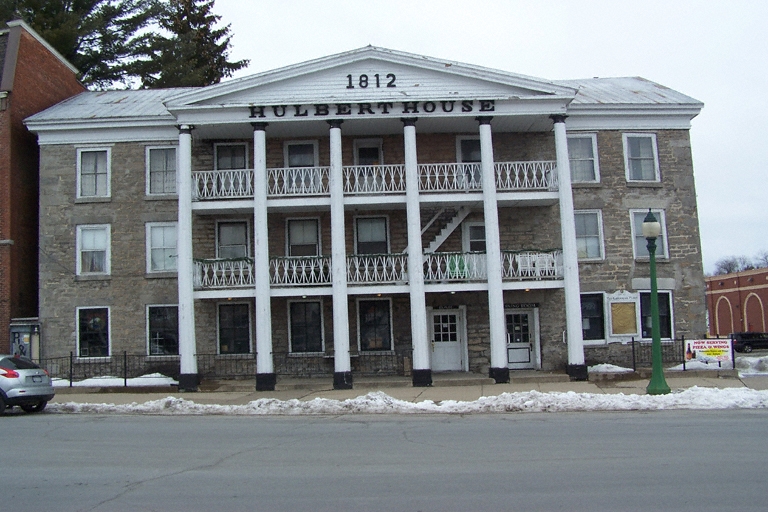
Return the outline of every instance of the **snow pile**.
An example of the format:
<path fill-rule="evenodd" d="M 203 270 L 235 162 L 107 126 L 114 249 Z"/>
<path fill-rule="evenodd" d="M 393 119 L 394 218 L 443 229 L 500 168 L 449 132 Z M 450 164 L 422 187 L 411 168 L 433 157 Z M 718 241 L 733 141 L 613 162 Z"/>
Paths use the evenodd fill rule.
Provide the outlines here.
<path fill-rule="evenodd" d="M 588 373 L 630 373 L 634 371 L 630 368 L 627 368 L 610 364 L 600 364 L 588 367 Z"/>
<path fill-rule="evenodd" d="M 127 379 L 127 387 L 158 386 L 164 386 L 177 385 L 178 382 L 159 373 L 145 375 L 135 378 L 131 378 Z M 126 382 L 123 378 L 110 376 L 102 376 L 100 377 L 94 377 L 80 381 L 73 381 L 72 387 L 121 387 L 125 386 Z M 70 382 L 66 379 L 55 378 L 51 380 L 54 387 L 70 387 Z"/>
<path fill-rule="evenodd" d="M 472 402 L 452 401 L 435 402 L 428 400 L 416 403 L 396 399 L 382 392 L 374 392 L 355 398 L 341 401 L 321 398 L 306 401 L 296 400 L 259 399 L 244 405 L 221 405 L 197 404 L 190 400 L 172 397 L 151 401 L 123 405 L 75 403 L 50 403 L 47 410 L 56 413 L 100 413 L 168 415 L 314 415 L 367 414 L 459 414 L 482 413 L 614 411 L 644 411 L 674 409 L 757 409 L 768 408 L 768 391 L 760 391 L 747 388 L 732 388 L 724 389 L 693 387 L 682 391 L 660 396 L 561 392 L 544 393 L 535 391 L 502 394 L 498 396 L 484 397 Z"/>
<path fill-rule="evenodd" d="M 751 357 L 741 356 L 736 358 L 736 367 L 739 372 L 740 377 L 744 377 L 768 374 L 768 356 L 758 357 Z"/>

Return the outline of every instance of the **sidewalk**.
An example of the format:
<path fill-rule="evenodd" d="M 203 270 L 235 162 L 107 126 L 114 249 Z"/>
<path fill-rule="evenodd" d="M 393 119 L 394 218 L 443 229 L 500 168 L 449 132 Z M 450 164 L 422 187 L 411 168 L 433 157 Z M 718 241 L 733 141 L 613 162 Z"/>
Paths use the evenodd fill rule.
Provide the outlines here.
<path fill-rule="evenodd" d="M 374 391 L 380 391 L 394 398 L 415 403 L 427 400 L 438 402 L 449 400 L 460 401 L 474 401 L 483 396 L 495 396 L 505 393 L 536 391 L 543 392 L 609 394 L 644 395 L 648 380 L 635 374 L 591 374 L 589 381 L 573 382 L 564 374 L 540 372 L 514 372 L 509 384 L 495 384 L 492 379 L 476 374 L 462 373 L 433 375 L 433 387 L 413 387 L 409 377 L 361 377 L 355 381 L 353 390 L 334 390 L 331 378 L 301 379 L 278 379 L 276 391 L 256 392 L 253 380 L 203 381 L 199 392 L 179 392 L 175 386 L 161 387 L 123 387 L 109 388 L 57 387 L 53 403 L 108 403 L 116 405 L 147 402 L 172 396 L 187 399 L 199 404 L 244 405 L 257 399 L 298 400 L 306 401 L 318 398 L 344 400 L 361 396 Z M 672 391 L 694 387 L 713 388 L 748 388 L 768 391 L 768 375 L 739 378 L 735 371 L 666 371 L 665 378 Z"/>

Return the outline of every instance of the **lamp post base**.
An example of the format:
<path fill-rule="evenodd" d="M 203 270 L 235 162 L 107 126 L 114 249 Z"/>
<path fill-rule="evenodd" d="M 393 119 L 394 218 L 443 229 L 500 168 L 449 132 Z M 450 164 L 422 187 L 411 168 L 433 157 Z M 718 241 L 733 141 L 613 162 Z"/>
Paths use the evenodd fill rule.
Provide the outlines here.
<path fill-rule="evenodd" d="M 646 389 L 646 393 L 650 395 L 656 395 L 669 394 L 671 391 L 671 389 L 666 382 L 663 373 L 653 372 L 651 379 Z"/>

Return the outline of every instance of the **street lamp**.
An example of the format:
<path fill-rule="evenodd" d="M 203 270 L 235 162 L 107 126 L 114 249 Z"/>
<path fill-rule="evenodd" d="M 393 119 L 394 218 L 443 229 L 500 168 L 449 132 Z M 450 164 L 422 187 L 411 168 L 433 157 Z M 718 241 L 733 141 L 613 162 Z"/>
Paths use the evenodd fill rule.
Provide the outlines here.
<path fill-rule="evenodd" d="M 649 395 L 669 394 L 671 390 L 665 380 L 662 365 L 662 354 L 661 349 L 657 283 L 655 255 L 656 251 L 656 240 L 661 232 L 661 226 L 650 209 L 643 222 L 642 227 L 643 238 L 646 238 L 650 261 L 650 271 L 651 293 L 650 300 L 652 328 L 652 376 L 646 390 Z"/>

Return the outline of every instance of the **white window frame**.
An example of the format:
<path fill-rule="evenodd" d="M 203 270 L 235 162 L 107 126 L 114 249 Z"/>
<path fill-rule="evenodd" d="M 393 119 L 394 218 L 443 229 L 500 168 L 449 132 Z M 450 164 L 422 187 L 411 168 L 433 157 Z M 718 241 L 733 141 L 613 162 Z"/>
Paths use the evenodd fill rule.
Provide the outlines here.
<path fill-rule="evenodd" d="M 145 149 L 145 168 L 146 172 L 145 177 L 145 193 L 147 196 L 160 197 L 158 196 L 175 197 L 178 195 L 177 191 L 173 192 L 152 192 L 151 187 L 151 164 L 150 155 L 152 150 L 168 150 L 172 149 L 175 150 L 176 158 L 176 172 L 175 170 L 176 182 L 178 179 L 179 157 L 178 146 L 174 145 L 164 145 L 160 146 L 147 146 Z"/>
<path fill-rule="evenodd" d="M 243 169 L 249 169 L 249 156 L 248 147 L 247 143 L 233 142 L 229 143 L 221 142 L 219 143 L 214 143 L 214 157 L 213 162 L 214 166 L 214 170 L 218 170 L 218 153 L 219 147 L 240 146 L 244 147 L 244 165 Z M 241 170 L 239 169 L 224 169 L 227 170 Z"/>
<path fill-rule="evenodd" d="M 290 228 L 291 222 L 298 221 L 315 221 L 317 229 L 317 257 L 322 256 L 322 242 L 321 219 L 320 217 L 290 217 L 285 219 L 285 255 L 290 257 L 290 249 L 291 245 L 290 240 Z"/>
<path fill-rule="evenodd" d="M 470 252 L 470 233 L 471 227 L 475 227 L 482 226 L 485 234 L 484 225 L 486 224 L 482 221 L 472 221 L 468 222 L 462 222 L 462 250 L 465 254 Z M 487 239 L 484 237 L 485 242 L 487 248 Z"/>
<path fill-rule="evenodd" d="M 176 273 L 178 270 L 178 259 L 177 262 L 177 267 L 174 269 L 164 270 L 156 270 L 152 269 L 152 262 L 151 253 L 154 248 L 152 245 L 152 228 L 160 228 L 173 227 L 176 231 L 176 237 L 177 243 L 175 248 L 177 253 L 173 257 L 178 257 L 178 222 L 147 222 L 145 225 L 146 245 L 145 243 L 146 251 L 146 273 Z"/>
<path fill-rule="evenodd" d="M 98 199 L 111 198 L 111 147 L 106 147 L 101 146 L 97 147 L 87 147 L 77 148 L 76 165 L 76 198 L 81 199 Z M 89 152 L 106 152 L 106 190 L 105 194 L 99 195 L 82 195 L 82 189 L 81 175 L 82 171 L 82 154 Z"/>
<path fill-rule="evenodd" d="M 220 258 L 219 251 L 219 225 L 225 223 L 244 223 L 246 226 L 246 239 L 245 243 L 246 247 L 246 253 L 245 257 L 247 258 L 251 257 L 251 227 L 250 220 L 246 219 L 221 219 L 216 221 L 215 230 L 215 254 L 217 259 Z M 178 229 L 177 234 L 178 236 Z"/>
<path fill-rule="evenodd" d="M 384 165 L 383 148 L 383 143 L 382 139 L 378 138 L 370 138 L 368 139 L 355 139 L 353 142 L 353 160 L 355 166 L 361 165 L 359 162 L 359 157 L 358 150 L 362 148 L 378 148 L 379 153 L 380 161 L 378 165 Z"/>
<path fill-rule="evenodd" d="M 364 353 L 369 354 L 393 353 L 395 349 L 394 327 L 393 322 L 393 316 L 392 297 L 358 297 L 356 300 L 356 314 L 357 336 L 357 346 L 358 354 Z M 390 340 L 391 347 L 389 349 L 361 351 L 361 344 L 360 305 L 361 301 L 387 301 L 389 304 L 389 318 Z"/>
<path fill-rule="evenodd" d="M 476 140 L 480 142 L 480 135 L 460 135 L 456 137 L 456 163 L 481 163 L 479 162 L 464 162 L 462 157 L 461 142 L 465 140 Z"/>
<path fill-rule="evenodd" d="M 287 300 L 287 314 L 288 326 L 287 324 L 289 343 L 289 354 L 297 356 L 303 356 L 324 354 L 326 349 L 325 336 L 324 311 L 324 304 L 321 296 L 313 299 Z M 320 318 L 321 340 L 321 346 L 322 348 L 320 352 L 294 352 L 293 347 L 291 323 L 291 305 L 295 303 L 319 303 L 320 307 Z"/>
<path fill-rule="evenodd" d="M 358 255 L 358 235 L 357 231 L 358 225 L 357 223 L 358 219 L 384 219 L 385 223 L 385 227 L 387 240 L 387 250 L 386 254 L 391 254 L 391 245 L 390 222 L 389 215 L 361 215 L 353 217 L 354 245 L 354 254 Z"/>
<path fill-rule="evenodd" d="M 111 274 L 111 224 L 84 224 L 77 226 L 76 235 L 76 274 L 79 276 L 106 276 Z M 82 268 L 82 232 L 85 230 L 106 230 L 105 267 L 104 272 L 84 272 Z"/>
<path fill-rule="evenodd" d="M 601 345 L 605 344 L 607 339 L 609 339 L 610 330 L 609 319 L 608 303 L 605 292 L 582 292 L 580 295 L 580 306 L 581 304 L 581 297 L 585 295 L 602 295 L 603 323 L 603 339 L 597 339 L 583 340 L 584 345 Z M 583 326 L 583 316 L 582 319 L 582 328 Z"/>
<path fill-rule="evenodd" d="M 151 341 L 150 334 L 151 336 L 150 325 L 150 308 L 160 308 L 177 307 L 177 322 L 178 320 L 178 304 L 147 304 L 145 309 L 146 329 L 146 353 L 148 357 L 179 357 L 179 354 L 171 354 L 167 355 L 155 354 L 151 354 Z M 177 346 L 179 341 L 177 340 Z M 179 327 L 177 324 L 177 328 Z"/>
<path fill-rule="evenodd" d="M 289 168 L 289 146 L 306 145 L 313 145 L 313 155 L 314 165 L 309 167 L 319 167 L 319 145 L 317 140 L 292 140 L 290 141 L 285 141 L 283 147 L 284 164 L 284 168 Z"/>
<path fill-rule="evenodd" d="M 599 209 L 589 209 L 585 210 L 574 210 L 574 217 L 577 215 L 584 215 L 593 214 L 597 216 L 597 220 L 599 243 L 599 256 L 595 257 L 578 258 L 578 261 L 582 262 L 595 261 L 603 261 L 605 258 L 604 235 L 602 217 L 602 211 Z M 580 237 L 576 236 L 577 240 Z"/>
<path fill-rule="evenodd" d="M 112 338 L 111 331 L 112 327 L 111 312 L 110 306 L 83 306 L 79 307 L 76 307 L 76 316 L 75 320 L 76 332 L 77 358 L 83 358 L 92 361 L 106 361 L 111 358 L 112 350 Z M 85 310 L 92 310 L 95 309 L 107 309 L 107 349 L 108 353 L 107 356 L 96 356 L 94 357 L 81 355 L 80 338 L 80 311 Z"/>
<path fill-rule="evenodd" d="M 600 183 L 600 178 L 599 159 L 597 145 L 597 134 L 593 133 L 572 133 L 567 135 L 567 139 L 590 139 L 592 143 L 593 158 L 592 158 L 594 174 L 595 176 L 593 180 L 578 180 L 573 177 L 573 170 L 571 174 L 572 183 Z"/>
<path fill-rule="evenodd" d="M 217 355 L 225 357 L 228 356 L 240 356 L 244 353 L 222 353 L 221 351 L 220 328 L 220 307 L 225 306 L 242 305 L 244 304 L 248 306 L 248 319 L 249 341 L 249 349 L 246 353 L 252 355 L 254 338 L 253 333 L 254 325 L 254 321 L 251 302 L 243 301 L 224 301 L 216 303 L 216 351 Z"/>
<path fill-rule="evenodd" d="M 661 337 L 661 341 L 671 341 L 675 339 L 674 299 L 673 290 L 663 289 L 659 289 L 656 291 L 660 294 L 667 294 L 669 299 L 670 337 Z M 645 341 L 649 341 L 653 339 L 650 337 L 642 337 L 643 330 L 642 319 L 642 295 L 646 294 L 650 295 L 651 290 L 647 289 L 645 290 L 637 290 L 637 322 L 640 340 Z"/>
<path fill-rule="evenodd" d="M 625 172 L 626 180 L 630 183 L 657 183 L 661 181 L 657 142 L 656 135 L 655 133 L 622 133 Z M 654 179 L 650 180 L 644 180 L 632 179 L 629 158 L 629 138 L 650 138 L 652 143 L 652 147 L 654 162 Z"/>
<path fill-rule="evenodd" d="M 661 232 L 660 236 L 663 240 L 663 250 L 660 254 L 659 249 L 658 237 L 657 240 L 657 246 L 656 259 L 669 260 L 669 243 L 666 224 L 665 213 L 663 209 L 650 208 L 652 212 L 661 226 Z M 633 256 L 635 260 L 644 261 L 648 261 L 651 256 L 642 255 L 638 255 L 637 250 L 636 242 L 641 233 L 637 233 L 634 220 L 636 214 L 640 214 L 644 217 L 648 211 L 647 209 L 630 209 L 630 224 L 632 239 Z"/>

